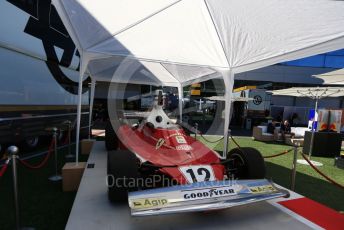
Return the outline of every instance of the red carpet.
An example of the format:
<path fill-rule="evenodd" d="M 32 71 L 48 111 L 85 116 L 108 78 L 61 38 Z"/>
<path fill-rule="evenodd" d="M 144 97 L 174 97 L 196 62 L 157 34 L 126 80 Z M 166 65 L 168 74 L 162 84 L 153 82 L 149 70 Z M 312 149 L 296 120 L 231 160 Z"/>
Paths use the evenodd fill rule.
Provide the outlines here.
<path fill-rule="evenodd" d="M 344 230 L 344 215 L 319 203 L 307 198 L 298 198 L 300 199 L 289 200 L 280 202 L 278 203 L 282 205 L 301 216 L 318 225 L 326 229 L 337 229 Z"/>

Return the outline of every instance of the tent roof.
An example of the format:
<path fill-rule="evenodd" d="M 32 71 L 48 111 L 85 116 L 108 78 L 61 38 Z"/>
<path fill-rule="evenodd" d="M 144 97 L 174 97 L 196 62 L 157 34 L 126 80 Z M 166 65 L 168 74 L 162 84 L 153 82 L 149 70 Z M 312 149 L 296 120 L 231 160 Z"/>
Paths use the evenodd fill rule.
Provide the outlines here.
<path fill-rule="evenodd" d="M 323 80 L 323 84 L 344 85 L 344 69 L 340 69 L 338 70 L 333 71 L 326 73 L 317 75 L 313 75 L 313 76 L 322 80 Z"/>
<path fill-rule="evenodd" d="M 233 94 L 232 101 L 235 102 L 244 102 L 253 101 L 253 98 L 246 97 L 242 97 L 237 95 L 234 93 Z M 216 101 L 226 101 L 224 96 L 212 96 L 211 97 L 207 97 L 205 98 L 211 100 Z"/>
<path fill-rule="evenodd" d="M 179 83 L 185 83 L 211 75 L 207 69 L 217 70 L 230 69 L 236 73 L 259 68 L 280 62 L 344 48 L 344 2 L 339 1 L 313 0 L 298 1 L 260 0 L 256 1 L 246 0 L 237 1 L 233 0 L 148 0 L 140 1 L 128 0 L 124 2 L 119 0 L 52 0 L 73 40 L 81 53 L 83 62 L 82 71 L 86 68 L 89 60 L 116 56 L 133 58 L 142 61 L 150 62 L 173 66 L 179 71 L 171 72 L 172 78 L 166 76 L 165 70 L 157 67 L 156 77 L 162 82 L 169 83 L 173 77 Z M 184 71 L 191 66 L 196 66 L 204 69 L 193 75 L 180 74 L 181 69 L 185 73 L 196 72 L 191 69 Z M 102 66 L 93 65 L 94 72 L 103 72 Z M 107 73 L 106 78 L 112 78 L 115 74 Z"/>
<path fill-rule="evenodd" d="M 342 87 L 292 87 L 292 88 L 270 91 L 273 95 L 278 96 L 285 96 L 304 97 L 308 97 L 314 99 L 319 99 L 327 97 L 339 97 L 344 96 L 344 88 Z"/>
<path fill-rule="evenodd" d="M 116 56 L 106 58 L 91 60 L 88 65 L 88 72 L 99 81 L 123 83 L 135 83 L 139 84 L 171 86 L 178 87 L 180 84 L 185 85 L 194 83 L 195 81 L 200 82 L 216 78 L 222 78 L 222 75 L 215 70 L 210 68 L 195 66 L 172 65 L 168 64 L 138 60 L 134 59 Z"/>

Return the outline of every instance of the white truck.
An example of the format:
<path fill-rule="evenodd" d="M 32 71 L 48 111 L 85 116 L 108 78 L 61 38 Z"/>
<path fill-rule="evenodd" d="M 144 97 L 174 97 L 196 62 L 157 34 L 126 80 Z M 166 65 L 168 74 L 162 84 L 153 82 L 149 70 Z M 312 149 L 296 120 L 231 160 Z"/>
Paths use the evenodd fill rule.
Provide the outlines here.
<path fill-rule="evenodd" d="M 0 122 L 0 147 L 4 148 L 8 145 L 24 141 L 29 147 L 35 147 L 38 143 L 41 136 L 47 135 L 46 128 L 58 125 L 68 120 L 75 124 L 77 98 L 79 59 L 77 50 L 62 23 L 50 0 L 39 1 L 35 0 L 1 0 L 0 5 Z M 87 124 L 89 97 L 87 84 L 90 78 L 85 78 L 84 82 L 83 103 L 82 130 L 84 134 L 88 132 Z"/>
<path fill-rule="evenodd" d="M 266 89 L 260 88 L 256 86 L 243 86 L 233 90 L 234 97 L 247 98 L 247 102 L 243 101 L 234 102 L 232 124 L 234 124 L 242 127 L 245 125 L 247 129 L 251 129 L 253 123 L 264 121 L 269 114 L 271 107 L 271 93 L 268 93 Z"/>

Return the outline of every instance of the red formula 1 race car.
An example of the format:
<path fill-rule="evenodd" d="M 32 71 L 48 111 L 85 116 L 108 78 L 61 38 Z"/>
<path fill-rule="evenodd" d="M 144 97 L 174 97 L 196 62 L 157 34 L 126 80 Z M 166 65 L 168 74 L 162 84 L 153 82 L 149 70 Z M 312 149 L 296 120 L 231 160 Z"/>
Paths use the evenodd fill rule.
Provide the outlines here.
<path fill-rule="evenodd" d="M 134 125 L 123 124 L 119 125 L 115 133 L 110 123 L 106 130 L 106 147 L 108 151 L 108 194 L 110 202 L 119 202 L 128 200 L 133 215 L 138 216 L 193 211 L 200 211 L 226 208 L 262 200 L 284 196 L 288 193 L 278 189 L 271 183 L 265 179 L 265 167 L 264 160 L 259 151 L 253 148 L 234 148 L 228 154 L 227 159 L 222 159 L 219 154 L 191 136 L 187 135 L 183 128 L 167 116 L 163 109 L 162 91 L 159 91 L 154 106 L 145 119 Z"/>

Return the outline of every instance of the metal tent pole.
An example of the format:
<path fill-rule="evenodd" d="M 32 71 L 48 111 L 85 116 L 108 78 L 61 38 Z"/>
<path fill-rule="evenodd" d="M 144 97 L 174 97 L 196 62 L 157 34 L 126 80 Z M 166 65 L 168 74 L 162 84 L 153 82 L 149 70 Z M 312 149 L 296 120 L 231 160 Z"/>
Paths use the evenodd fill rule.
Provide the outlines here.
<path fill-rule="evenodd" d="M 82 97 L 82 90 L 83 86 L 82 83 L 84 71 L 82 58 L 81 60 L 80 58 L 80 72 L 79 76 L 78 93 L 78 97 L 77 112 L 76 131 L 76 143 L 75 162 L 77 166 L 79 162 L 79 147 L 80 131 L 81 115 Z"/>
<path fill-rule="evenodd" d="M 310 144 L 309 155 L 309 160 L 311 160 L 312 153 L 313 149 L 314 137 L 315 128 L 314 125 L 315 127 L 315 122 L 317 122 L 317 116 L 318 102 L 319 98 L 317 96 L 316 98 L 315 105 L 315 109 L 314 120 L 312 124 L 312 131 Z"/>
<path fill-rule="evenodd" d="M 178 88 L 178 94 L 179 100 L 178 98 L 179 106 L 179 114 L 180 122 L 182 122 L 182 116 L 183 110 L 182 112 L 183 106 L 183 86 L 180 84 Z"/>
<path fill-rule="evenodd" d="M 228 151 L 228 142 L 229 144 L 228 138 L 229 134 L 228 132 L 230 121 L 230 116 L 232 96 L 232 92 L 234 83 L 234 74 L 230 69 L 229 71 L 225 71 L 223 74 L 223 78 L 225 86 L 225 115 L 224 120 L 225 118 L 224 127 L 224 135 L 223 152 L 222 156 L 225 160 L 226 159 Z"/>
<path fill-rule="evenodd" d="M 89 116 L 89 128 L 88 137 L 89 139 L 91 138 L 92 126 L 91 128 L 92 122 L 92 115 L 93 111 L 94 99 L 95 89 L 96 81 L 93 77 L 91 80 L 90 95 L 90 99 Z"/>

